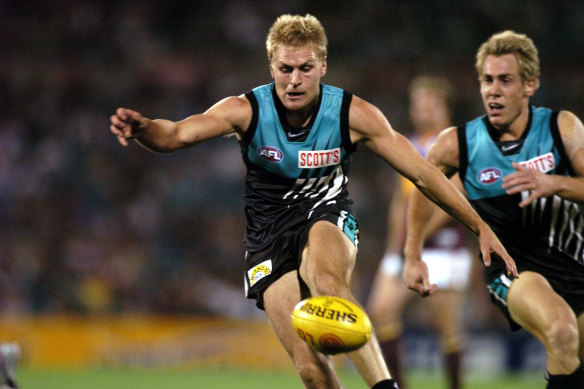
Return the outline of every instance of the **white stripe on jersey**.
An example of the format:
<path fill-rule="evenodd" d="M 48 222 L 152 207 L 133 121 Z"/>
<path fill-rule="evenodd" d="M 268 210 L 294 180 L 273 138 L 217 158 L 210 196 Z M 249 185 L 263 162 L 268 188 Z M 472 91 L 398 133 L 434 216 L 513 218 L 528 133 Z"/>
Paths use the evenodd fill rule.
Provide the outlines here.
<path fill-rule="evenodd" d="M 347 178 L 343 173 L 342 169 L 339 165 L 335 170 L 328 178 L 326 183 L 318 192 L 319 195 L 324 192 L 326 192 L 324 196 L 318 201 L 314 204 L 309 213 L 308 218 L 310 218 L 313 211 L 323 203 L 338 196 L 341 192 L 343 183 L 345 183 Z"/>

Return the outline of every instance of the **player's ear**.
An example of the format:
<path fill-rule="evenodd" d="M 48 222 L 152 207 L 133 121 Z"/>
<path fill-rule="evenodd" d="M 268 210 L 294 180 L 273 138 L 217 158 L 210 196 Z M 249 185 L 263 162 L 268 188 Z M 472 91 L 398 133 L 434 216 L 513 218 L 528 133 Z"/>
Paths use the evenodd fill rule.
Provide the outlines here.
<path fill-rule="evenodd" d="M 525 95 L 525 96 L 529 97 L 533 96 L 537 88 L 536 87 L 537 83 L 535 79 L 531 79 L 526 82 L 524 87 Z"/>
<path fill-rule="evenodd" d="M 327 57 L 325 56 L 322 61 L 320 75 L 321 77 L 325 76 L 325 75 L 327 71 Z"/>
<path fill-rule="evenodd" d="M 274 71 L 272 64 L 270 64 L 269 67 L 270 74 L 273 80 L 275 80 L 275 76 Z"/>

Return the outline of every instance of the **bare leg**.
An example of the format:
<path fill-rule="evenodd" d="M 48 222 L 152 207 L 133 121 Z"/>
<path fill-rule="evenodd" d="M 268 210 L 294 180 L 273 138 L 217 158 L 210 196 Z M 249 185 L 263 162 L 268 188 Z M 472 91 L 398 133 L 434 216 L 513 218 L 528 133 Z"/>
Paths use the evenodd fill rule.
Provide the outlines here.
<path fill-rule="evenodd" d="M 556 375 L 565 375 L 574 372 L 580 364 L 578 356 L 579 343 L 578 332 L 578 324 L 574 312 L 568 305 L 551 287 L 544 277 L 534 272 L 522 272 L 520 278 L 513 281 L 509 290 L 508 299 L 508 307 L 513 319 L 534 336 L 543 344 L 546 350 L 548 373 Z"/>
<path fill-rule="evenodd" d="M 311 229 L 306 249 L 304 250 L 300 269 L 301 276 L 308 286 L 312 295 L 331 295 L 341 297 L 358 304 L 350 289 L 350 281 L 356 258 L 356 249 L 352 242 L 332 223 L 325 221 L 318 221 Z M 369 342 L 358 350 L 347 354 L 369 387 L 385 379 L 389 379 L 390 375 L 384 360 L 375 334 L 374 333 Z"/>
<path fill-rule="evenodd" d="M 401 346 L 403 327 L 402 319 L 404 310 L 406 303 L 416 296 L 413 292 L 407 289 L 400 277 L 384 274 L 380 269 L 376 276 L 367 307 L 370 318 L 376 331 L 377 337 L 385 360 L 392 376 L 398 384 L 401 389 L 407 388 L 403 366 L 403 358 Z"/>
<path fill-rule="evenodd" d="M 441 339 L 441 346 L 443 354 L 443 362 L 449 381 L 450 389 L 459 389 L 461 386 L 461 358 L 464 339 L 464 329 L 462 323 L 461 311 L 464 300 L 464 296 L 461 292 L 450 290 L 440 290 L 428 300 L 432 305 L 433 317 L 436 329 Z"/>
<path fill-rule="evenodd" d="M 300 378 L 306 388 L 337 389 L 343 387 L 335 374 L 332 357 L 316 352 L 297 335 L 292 326 L 290 317 L 294 307 L 301 299 L 301 293 L 298 285 L 297 272 L 293 271 L 286 274 L 268 288 L 264 293 L 264 304 L 266 312 L 277 337 L 291 359 Z"/>

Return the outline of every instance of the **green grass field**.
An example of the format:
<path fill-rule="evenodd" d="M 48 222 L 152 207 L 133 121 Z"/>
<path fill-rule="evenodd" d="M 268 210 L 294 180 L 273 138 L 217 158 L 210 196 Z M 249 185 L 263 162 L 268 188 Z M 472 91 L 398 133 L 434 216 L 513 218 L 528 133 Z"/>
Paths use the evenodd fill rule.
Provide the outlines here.
<path fill-rule="evenodd" d="M 293 372 L 212 368 L 188 370 L 165 369 L 155 368 L 151 370 L 145 369 L 96 369 L 74 370 L 44 370 L 21 367 L 16 371 L 21 389 L 118 389 L 152 389 L 169 388 L 176 389 L 189 388 L 230 389 L 234 388 L 241 389 L 277 388 L 282 389 L 302 389 L 303 387 Z M 545 381 L 542 374 L 529 374 L 488 377 L 470 374 L 466 381 L 466 388 L 471 389 L 545 389 Z M 410 374 L 410 386 L 415 389 L 447 389 L 440 376 L 419 372 L 414 372 Z M 366 389 L 357 373 L 350 371 L 342 371 L 341 378 L 347 389 Z"/>

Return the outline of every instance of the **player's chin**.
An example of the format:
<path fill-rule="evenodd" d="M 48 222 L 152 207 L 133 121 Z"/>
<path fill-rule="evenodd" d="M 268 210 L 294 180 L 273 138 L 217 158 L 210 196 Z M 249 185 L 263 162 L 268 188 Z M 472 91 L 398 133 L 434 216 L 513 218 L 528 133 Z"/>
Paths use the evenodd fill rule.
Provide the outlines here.
<path fill-rule="evenodd" d="M 283 104 L 285 108 L 291 111 L 297 111 L 303 109 L 306 105 L 304 101 L 304 99 L 286 99 L 286 100 Z"/>
<path fill-rule="evenodd" d="M 488 117 L 490 124 L 497 128 L 503 127 L 505 124 L 505 118 L 500 114 L 499 113 L 495 114 L 490 113 L 489 112 Z"/>

